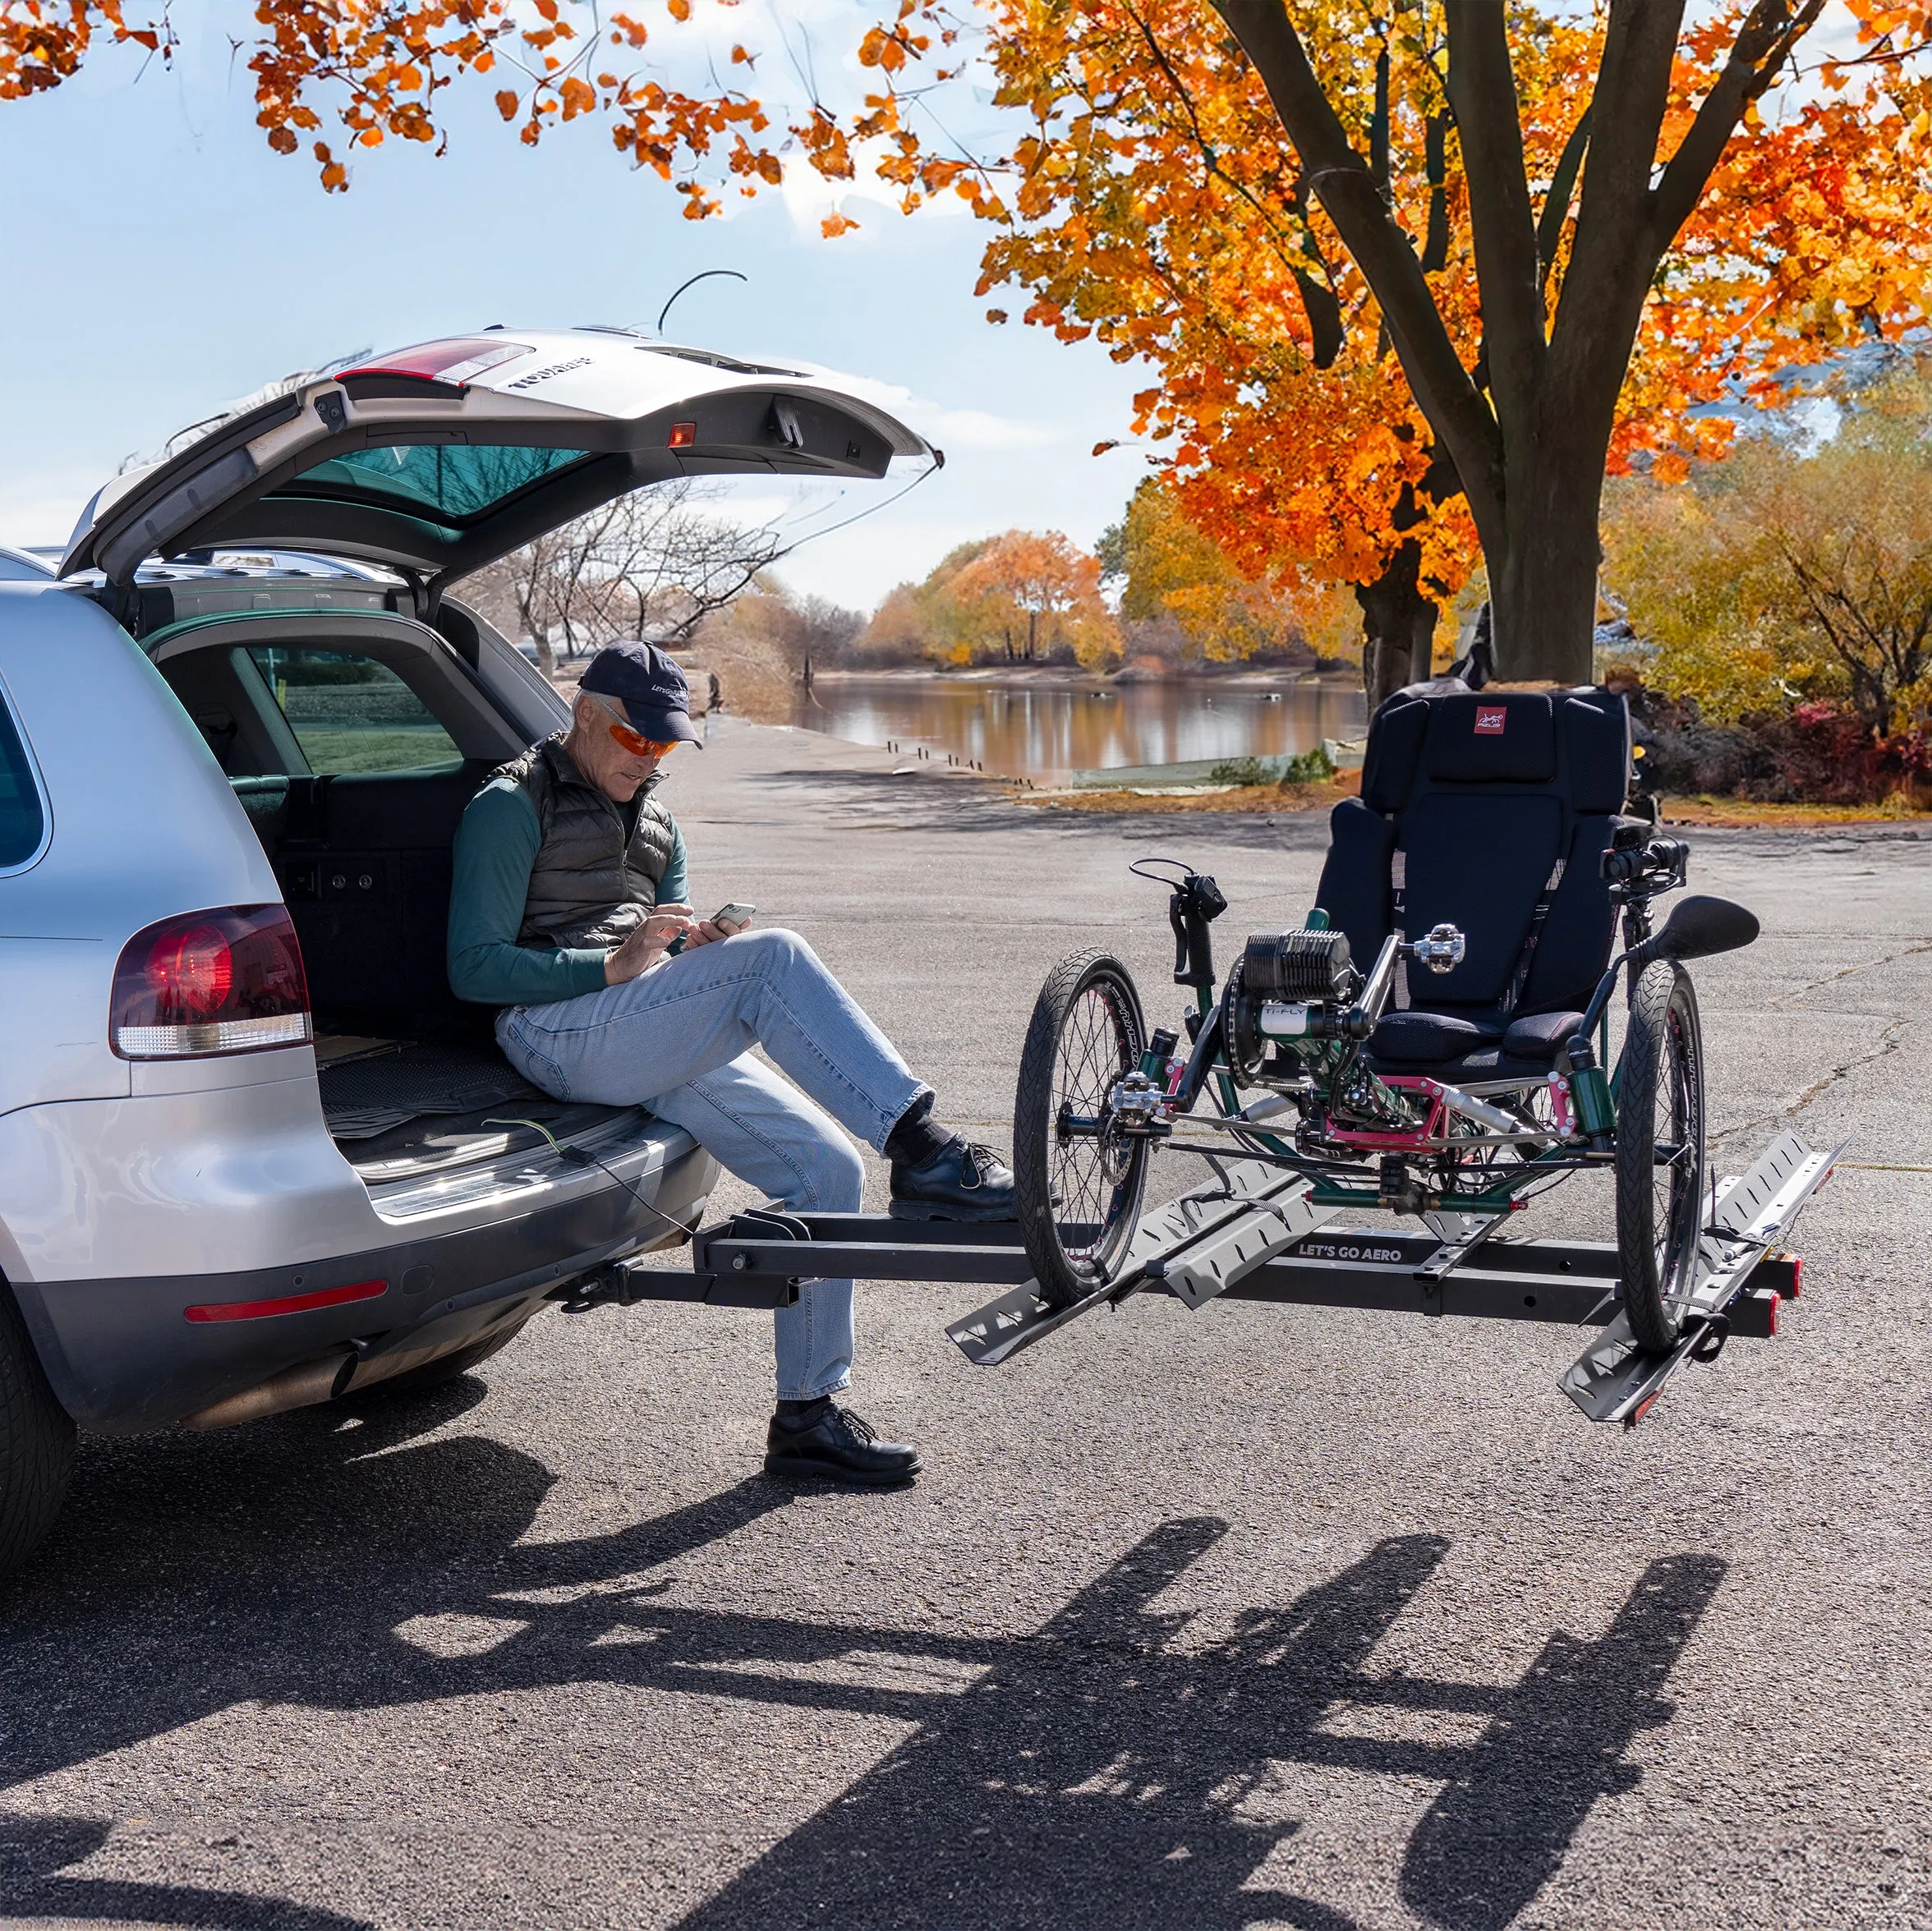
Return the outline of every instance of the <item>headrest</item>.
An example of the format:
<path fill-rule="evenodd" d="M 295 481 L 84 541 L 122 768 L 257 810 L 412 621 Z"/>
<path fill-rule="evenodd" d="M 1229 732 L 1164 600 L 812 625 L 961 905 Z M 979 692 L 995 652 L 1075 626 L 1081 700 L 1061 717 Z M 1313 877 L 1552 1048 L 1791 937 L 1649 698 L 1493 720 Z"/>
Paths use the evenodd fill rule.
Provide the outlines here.
<path fill-rule="evenodd" d="M 1430 709 L 1428 703 L 1419 698 L 1405 699 L 1399 695 L 1384 703 L 1372 722 L 1364 759 L 1360 797 L 1371 810 L 1385 814 L 1399 812 L 1407 802 Z"/>
<path fill-rule="evenodd" d="M 1622 694 L 1596 688 L 1562 693 L 1557 701 L 1557 719 L 1564 739 L 1572 805 L 1580 812 L 1614 814 L 1623 808 L 1628 788 L 1631 761 L 1628 709 Z"/>
<path fill-rule="evenodd" d="M 1555 739 L 1551 700 L 1543 692 L 1482 692 L 1437 699 L 1429 705 L 1424 763 L 1430 779 L 1439 782 L 1541 784 L 1550 780 L 1555 771 Z"/>

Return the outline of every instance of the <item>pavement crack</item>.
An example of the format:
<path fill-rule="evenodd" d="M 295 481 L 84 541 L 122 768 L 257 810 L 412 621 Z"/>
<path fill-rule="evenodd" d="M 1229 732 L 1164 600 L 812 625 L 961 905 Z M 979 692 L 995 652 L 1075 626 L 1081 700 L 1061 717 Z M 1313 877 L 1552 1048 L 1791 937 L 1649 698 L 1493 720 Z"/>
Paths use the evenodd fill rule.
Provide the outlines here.
<path fill-rule="evenodd" d="M 1769 1002 L 1768 1009 L 1780 1009 L 1818 991 L 1849 977 L 1912 955 L 1932 952 L 1932 938 L 1917 939 L 1898 949 L 1872 959 L 1847 966 L 1778 1000 Z"/>
<path fill-rule="evenodd" d="M 1912 1023 L 1908 1016 L 1902 1016 L 1889 1023 L 1873 1048 L 1835 1064 L 1814 1081 L 1787 1106 L 1738 1124 L 1718 1129 L 1709 1136 L 1713 1143 L 1758 1128 L 1786 1124 L 1819 1098 L 1823 1093 L 1854 1072 L 1897 1051 L 1901 1037 Z M 1932 949 L 1930 945 L 1913 949 Z"/>

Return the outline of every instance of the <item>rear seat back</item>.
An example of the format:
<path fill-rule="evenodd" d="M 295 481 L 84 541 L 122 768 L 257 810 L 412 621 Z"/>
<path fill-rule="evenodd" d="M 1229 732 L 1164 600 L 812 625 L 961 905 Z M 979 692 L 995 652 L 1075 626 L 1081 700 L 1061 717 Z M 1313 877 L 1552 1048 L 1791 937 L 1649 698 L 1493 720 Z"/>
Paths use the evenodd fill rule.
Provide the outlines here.
<path fill-rule="evenodd" d="M 484 760 L 433 770 L 288 779 L 285 809 L 271 857 L 301 942 L 313 1005 L 335 1029 L 465 1035 L 488 1029 L 488 1010 L 458 1001 L 448 987 L 445 959 L 453 837 L 464 809 L 494 766 Z"/>
<path fill-rule="evenodd" d="M 1628 715 L 1622 697 L 1593 688 L 1552 693 L 1511 692 L 1400 695 L 1381 707 L 1371 727 L 1360 797 L 1337 805 L 1318 900 L 1365 967 L 1392 930 L 1414 937 L 1441 922 L 1456 925 L 1467 940 L 1465 959 L 1448 975 L 1410 974 L 1410 995 L 1414 1005 L 1491 1023 L 1506 1017 L 1581 1007 L 1609 958 L 1615 917 L 1599 864 L 1626 793 L 1630 762 Z M 1537 907 L 1548 892 L 1548 905 L 1534 933 Z"/>

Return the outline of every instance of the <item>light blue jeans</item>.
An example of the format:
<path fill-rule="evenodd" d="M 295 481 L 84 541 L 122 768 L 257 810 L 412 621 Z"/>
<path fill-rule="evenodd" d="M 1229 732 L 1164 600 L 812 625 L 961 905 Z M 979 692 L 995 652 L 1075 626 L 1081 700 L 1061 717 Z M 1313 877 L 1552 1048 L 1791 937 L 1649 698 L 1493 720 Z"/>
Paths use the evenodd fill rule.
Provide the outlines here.
<path fill-rule="evenodd" d="M 637 979 L 563 1002 L 508 1009 L 499 1016 L 495 1034 L 509 1061 L 533 1083 L 559 1099 L 646 1106 L 654 1115 L 684 1128 L 730 1171 L 794 1211 L 857 1212 L 862 1202 L 863 1164 L 839 1129 L 841 1125 L 879 1151 L 893 1126 L 927 1087 L 912 1074 L 878 1029 L 795 933 L 777 929 L 748 932 L 679 954 Z M 854 1347 L 852 1281 L 821 1280 L 804 1284 L 798 1303 L 775 1315 L 778 1399 L 810 1400 L 849 1386 Z M 760 1045 L 795 1086 L 749 1055 Z"/>

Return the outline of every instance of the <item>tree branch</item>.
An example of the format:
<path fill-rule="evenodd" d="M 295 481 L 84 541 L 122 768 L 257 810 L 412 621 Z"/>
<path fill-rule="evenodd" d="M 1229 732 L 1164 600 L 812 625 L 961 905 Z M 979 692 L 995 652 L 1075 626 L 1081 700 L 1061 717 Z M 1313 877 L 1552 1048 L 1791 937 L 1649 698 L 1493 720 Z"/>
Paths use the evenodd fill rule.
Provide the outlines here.
<path fill-rule="evenodd" d="M 1651 239 L 1650 181 L 1684 10 L 1684 0 L 1611 0 L 1604 46 L 1591 103 L 1592 125 L 1572 251 L 1551 337 L 1551 418 L 1595 439 L 1600 419 L 1606 436 L 1658 254 Z"/>
<path fill-rule="evenodd" d="M 1189 131 L 1207 172 L 1242 198 L 1260 220 L 1273 249 L 1295 283 L 1309 325 L 1313 363 L 1319 371 L 1332 366 L 1345 344 L 1346 329 L 1340 303 L 1331 286 L 1318 282 L 1294 259 L 1281 238 L 1273 214 L 1254 191 L 1227 172 L 1202 125 L 1194 99 L 1150 26 L 1129 4 L 1126 10 L 1143 39 L 1146 49 L 1167 80 L 1186 118 Z M 1303 251 L 1321 260 L 1307 231 L 1305 209 L 1302 209 Z"/>
<path fill-rule="evenodd" d="M 1537 245 L 1542 280 L 1545 287 L 1554 264 L 1587 145 L 1593 107 L 1587 103 L 1560 155 L 1537 227 Z"/>
<path fill-rule="evenodd" d="M 1660 255 L 1692 214 L 1748 103 L 1765 91 L 1793 48 L 1820 16 L 1825 0 L 1808 0 L 1795 7 L 1789 0 L 1758 0 L 1741 26 L 1723 70 L 1700 105 L 1690 126 L 1663 171 L 1652 198 L 1651 228 L 1655 253 Z"/>
<path fill-rule="evenodd" d="M 1501 0 L 1447 0 L 1448 99 L 1456 122 L 1467 183 L 1491 394 L 1506 439 L 1531 424 L 1546 349 L 1538 241 L 1525 168 L 1518 98 Z"/>
<path fill-rule="evenodd" d="M 1499 560 L 1505 553 L 1502 439 L 1494 414 L 1463 366 L 1438 310 L 1409 237 L 1396 223 L 1366 162 L 1353 146 L 1315 74 L 1281 0 L 1213 0 L 1216 8 L 1260 75 L 1312 190 L 1319 198 L 1377 299 L 1415 400 L 1433 431 L 1451 452 L 1484 546 Z"/>

